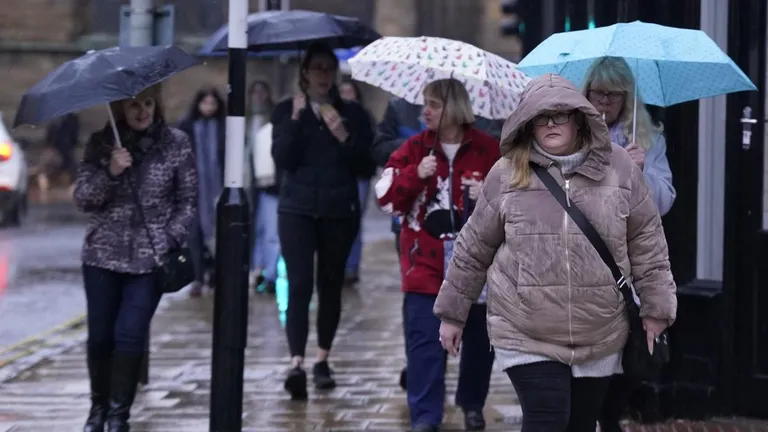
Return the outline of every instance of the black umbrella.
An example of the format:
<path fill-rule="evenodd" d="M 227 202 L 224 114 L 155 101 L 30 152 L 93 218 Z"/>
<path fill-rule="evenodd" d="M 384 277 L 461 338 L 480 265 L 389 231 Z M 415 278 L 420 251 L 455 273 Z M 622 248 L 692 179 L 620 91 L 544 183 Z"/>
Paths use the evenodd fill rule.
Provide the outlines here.
<path fill-rule="evenodd" d="M 380 38 L 379 34 L 356 18 L 303 10 L 290 10 L 286 11 L 272 11 L 255 13 L 248 16 L 248 51 L 265 51 L 298 50 L 308 43 L 315 42 L 326 42 L 333 48 L 351 48 L 366 45 Z M 205 42 L 201 52 L 210 53 L 227 50 L 228 27 L 224 25 Z"/>
<path fill-rule="evenodd" d="M 147 88 L 179 72 L 202 63 L 199 59 L 175 46 L 153 46 L 149 47 L 115 47 L 98 51 L 91 51 L 83 56 L 63 64 L 30 89 L 22 98 L 14 123 L 14 127 L 24 124 L 36 124 L 64 114 L 101 104 L 106 104 L 118 100 L 134 97 Z"/>

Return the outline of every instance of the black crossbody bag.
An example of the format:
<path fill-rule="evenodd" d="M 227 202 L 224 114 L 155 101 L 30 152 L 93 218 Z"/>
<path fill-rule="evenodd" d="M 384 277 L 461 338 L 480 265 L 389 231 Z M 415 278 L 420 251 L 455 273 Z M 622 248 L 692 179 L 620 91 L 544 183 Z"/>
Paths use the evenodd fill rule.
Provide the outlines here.
<path fill-rule="evenodd" d="M 625 375 L 636 380 L 645 381 L 657 380 L 661 369 L 668 362 L 670 356 L 667 329 L 654 340 L 653 355 L 649 352 L 645 332 L 640 315 L 640 308 L 635 302 L 629 281 L 625 278 L 607 246 L 599 234 L 583 213 L 572 203 L 568 204 L 566 194 L 554 178 L 544 167 L 531 162 L 530 166 L 554 197 L 585 235 L 612 273 L 616 285 L 624 299 L 629 325 L 629 336 L 623 352 L 622 363 Z"/>
<path fill-rule="evenodd" d="M 155 241 L 148 226 L 143 207 L 138 194 L 138 188 L 129 177 L 130 186 L 134 201 L 141 222 L 145 229 L 156 264 L 154 272 L 156 288 L 163 293 L 172 293 L 176 292 L 195 281 L 195 271 L 191 254 L 191 250 L 186 246 L 179 246 L 172 248 L 163 258 L 159 255 L 155 245 Z"/>

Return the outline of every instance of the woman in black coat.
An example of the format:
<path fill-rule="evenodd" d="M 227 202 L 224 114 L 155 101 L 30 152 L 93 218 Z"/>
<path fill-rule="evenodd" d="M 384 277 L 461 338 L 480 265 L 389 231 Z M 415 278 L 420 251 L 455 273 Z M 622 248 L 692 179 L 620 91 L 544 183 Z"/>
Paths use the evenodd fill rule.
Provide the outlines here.
<path fill-rule="evenodd" d="M 369 171 L 373 163 L 370 156 L 372 129 L 367 113 L 358 103 L 345 101 L 339 96 L 336 81 L 339 62 L 331 49 L 325 44 L 315 44 L 309 48 L 301 64 L 299 81 L 301 92 L 292 99 L 279 103 L 272 116 L 273 130 L 272 154 L 278 171 L 282 173 L 278 211 L 278 227 L 283 258 L 286 264 L 289 284 L 289 301 L 287 313 L 286 330 L 292 358 L 292 368 L 285 381 L 285 387 L 293 399 L 307 399 L 307 378 L 303 366 L 309 326 L 309 307 L 314 285 L 314 261 L 317 253 L 318 316 L 317 320 L 318 348 L 313 371 L 314 386 L 319 389 L 332 389 L 336 385 L 327 361 L 329 352 L 339 323 L 342 301 L 341 297 L 346 261 L 360 226 L 360 208 L 357 179 Z"/>
<path fill-rule="evenodd" d="M 196 277 L 189 294 L 195 297 L 201 295 L 206 273 L 206 256 L 210 256 L 207 244 L 213 244 L 215 235 L 215 204 L 223 188 L 224 153 L 226 121 L 226 108 L 222 97 L 215 88 L 203 88 L 196 93 L 188 114 L 178 127 L 190 137 L 195 157 L 198 174 L 198 209 L 197 216 L 191 228 L 188 244 L 191 250 L 195 268 Z"/>

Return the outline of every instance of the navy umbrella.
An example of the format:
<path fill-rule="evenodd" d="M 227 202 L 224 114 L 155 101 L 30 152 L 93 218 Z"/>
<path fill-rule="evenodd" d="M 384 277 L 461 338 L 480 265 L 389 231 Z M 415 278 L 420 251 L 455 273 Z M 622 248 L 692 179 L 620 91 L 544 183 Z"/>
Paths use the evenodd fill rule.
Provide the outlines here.
<path fill-rule="evenodd" d="M 270 11 L 251 14 L 247 17 L 248 31 L 248 51 L 270 51 L 299 50 L 309 43 L 316 42 L 325 42 L 334 48 L 351 48 L 366 45 L 380 38 L 379 34 L 356 18 L 303 10 L 290 10 L 286 11 Z M 228 27 L 225 25 L 215 32 L 206 42 L 200 52 L 208 54 L 227 50 Z"/>
<path fill-rule="evenodd" d="M 14 127 L 24 124 L 37 124 L 58 116 L 97 105 L 134 97 L 147 88 L 185 69 L 201 64 L 198 58 L 175 46 L 151 46 L 149 47 L 115 47 L 97 51 L 91 51 L 83 56 L 65 63 L 50 73 L 27 92 L 22 98 L 14 123 Z"/>

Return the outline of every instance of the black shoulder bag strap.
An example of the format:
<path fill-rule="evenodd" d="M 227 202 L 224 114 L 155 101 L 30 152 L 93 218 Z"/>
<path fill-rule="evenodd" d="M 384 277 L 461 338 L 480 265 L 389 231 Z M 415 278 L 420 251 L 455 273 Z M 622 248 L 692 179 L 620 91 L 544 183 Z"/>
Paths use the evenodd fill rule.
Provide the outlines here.
<path fill-rule="evenodd" d="M 627 307 L 633 309 L 637 307 L 632 294 L 629 284 L 602 238 L 579 208 L 572 203 L 568 202 L 564 191 L 552 175 L 543 167 L 531 161 L 530 166 L 539 178 L 558 202 L 565 210 L 570 217 L 582 231 L 610 270 L 617 286 L 625 300 Z"/>

